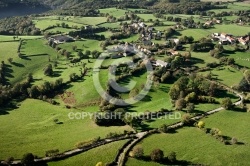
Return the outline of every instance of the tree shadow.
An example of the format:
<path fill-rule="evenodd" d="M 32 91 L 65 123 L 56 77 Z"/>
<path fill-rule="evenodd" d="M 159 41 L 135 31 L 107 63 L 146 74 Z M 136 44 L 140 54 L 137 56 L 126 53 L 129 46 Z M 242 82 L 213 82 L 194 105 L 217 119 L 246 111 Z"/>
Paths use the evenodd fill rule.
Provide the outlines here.
<path fill-rule="evenodd" d="M 25 67 L 23 64 L 15 62 L 12 62 L 13 65 L 19 67 Z"/>
<path fill-rule="evenodd" d="M 27 55 L 29 56 L 27 57 L 31 57 L 42 56 L 48 56 L 48 54 L 44 53 L 40 54 Z"/>
<path fill-rule="evenodd" d="M 240 112 L 247 112 L 247 110 L 243 108 L 238 107 L 234 107 L 231 111 Z"/>
<path fill-rule="evenodd" d="M 144 98 L 142 94 L 140 94 L 139 93 L 138 98 L 143 97 L 140 101 L 148 102 L 152 101 L 152 97 L 148 95 L 145 95 Z"/>
<path fill-rule="evenodd" d="M 190 63 L 190 65 L 201 64 L 205 64 L 205 61 L 202 59 L 197 58 L 193 57 L 192 56 Z"/>
<path fill-rule="evenodd" d="M 63 71 L 53 71 L 53 77 L 60 77 L 62 72 Z"/>
<path fill-rule="evenodd" d="M 30 61 L 31 59 L 27 56 L 22 55 L 21 58 L 21 59 L 28 60 Z"/>
<path fill-rule="evenodd" d="M 0 111 L 0 115 L 5 115 L 9 114 L 9 111 L 11 111 L 19 108 L 20 107 L 15 104 L 17 103 L 11 102 L 5 105 L 1 106 Z"/>

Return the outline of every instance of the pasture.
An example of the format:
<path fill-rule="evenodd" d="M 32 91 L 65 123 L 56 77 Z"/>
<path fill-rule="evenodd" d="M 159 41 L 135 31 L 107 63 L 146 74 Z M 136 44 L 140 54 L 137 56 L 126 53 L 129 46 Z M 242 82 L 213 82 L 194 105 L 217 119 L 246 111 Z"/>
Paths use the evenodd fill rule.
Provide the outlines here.
<path fill-rule="evenodd" d="M 48 64 L 49 58 L 50 56 L 51 60 L 52 60 L 56 58 L 56 51 L 50 47 L 44 44 L 48 41 L 46 41 L 41 39 L 37 39 L 33 40 L 25 40 L 22 45 L 21 50 L 22 58 L 19 58 L 16 52 L 13 59 L 13 62 L 10 67 L 10 74 L 7 78 L 9 79 L 10 83 L 15 83 L 24 79 L 28 73 L 32 73 L 35 75 L 36 72 L 42 71 L 44 67 Z M 15 52 L 18 51 L 16 47 Z"/>
<path fill-rule="evenodd" d="M 213 76 L 213 78 L 214 78 L 218 81 L 223 83 L 231 87 L 232 86 L 237 85 L 243 77 L 243 73 L 240 71 L 233 68 L 229 66 L 221 68 L 217 68 L 211 71 Z M 201 74 L 208 74 L 208 72 L 201 72 Z"/>
<path fill-rule="evenodd" d="M 106 22 L 106 17 L 74 17 L 68 16 L 70 17 L 65 17 L 66 20 L 70 22 L 81 24 L 88 25 L 96 25 Z"/>
<path fill-rule="evenodd" d="M 99 9 L 100 13 L 105 13 L 103 14 L 109 13 L 109 14 L 114 16 L 114 17 L 118 18 L 126 14 L 124 13 L 127 12 L 126 10 L 113 8 L 106 8 L 104 9 Z"/>
<path fill-rule="evenodd" d="M 47 164 L 50 166 L 59 166 L 64 165 L 62 166 L 83 165 L 93 166 L 95 165 L 99 162 L 108 163 L 114 160 L 115 156 L 117 153 L 118 149 L 122 147 L 127 141 L 128 140 L 121 140 L 123 141 L 119 141 L 105 145 L 95 148 L 83 153 L 76 156 L 71 157 L 71 158 L 56 162 L 51 162 Z M 97 158 L 93 156 L 98 156 L 98 158 Z"/>
<path fill-rule="evenodd" d="M 250 135 L 247 131 L 247 124 L 250 119 L 247 112 L 227 111 L 223 111 L 204 119 L 207 128 L 218 128 L 222 131 L 222 135 L 229 137 L 236 137 L 241 144 L 229 145 L 225 145 L 210 135 L 199 129 L 194 127 L 187 127 L 177 130 L 175 134 L 159 134 L 150 136 L 137 144 L 141 144 L 144 149 L 145 155 L 149 155 L 152 150 L 156 148 L 161 148 L 164 152 L 165 156 L 169 154 L 172 151 L 176 152 L 178 160 L 184 160 L 192 162 L 192 163 L 210 165 L 248 165 L 248 159 L 250 155 L 248 152 L 250 149 L 248 145 L 250 140 Z M 138 164 L 149 165 L 157 165 L 156 163 L 150 162 L 141 161 L 129 158 L 129 159 L 126 165 L 130 166 Z"/>
<path fill-rule="evenodd" d="M 51 26 L 59 26 L 57 25 L 61 26 L 62 23 L 68 24 L 70 28 L 71 27 L 79 27 L 79 28 L 85 25 L 81 23 L 76 23 L 69 21 L 65 20 L 49 19 L 40 19 L 38 18 L 37 20 L 37 18 L 33 20 L 33 22 L 37 28 L 41 29 L 42 30 L 43 30 Z"/>
<path fill-rule="evenodd" d="M 14 36 L 0 35 L 0 42 L 18 41 L 20 39 L 35 39 L 44 37 L 42 36 L 17 36 L 19 37 L 14 40 L 13 36 L 14 38 Z"/>
<path fill-rule="evenodd" d="M 60 152 L 68 150 L 73 149 L 76 143 L 82 141 L 86 141 L 95 138 L 99 136 L 103 138 L 110 132 L 116 132 L 121 133 L 125 130 L 131 130 L 129 126 L 115 127 L 100 127 L 95 124 L 90 117 L 86 117 L 82 119 L 70 119 L 68 115 L 71 112 L 77 113 L 78 112 L 94 112 L 98 111 L 98 107 L 85 107 L 84 109 L 78 110 L 70 109 L 72 110 L 67 109 L 62 106 L 52 106 L 51 104 L 38 100 L 31 99 L 27 99 L 19 104 L 18 108 L 14 109 L 10 111 L 5 111 L 1 110 L 0 120 L 2 126 L 0 130 L 0 133 L 6 133 L 0 136 L 1 145 L 1 149 L 0 158 L 5 159 L 8 157 L 12 156 L 15 158 L 21 158 L 24 153 L 31 152 L 39 156 L 44 156 L 46 150 L 55 149 L 55 148 L 60 150 Z M 61 123 L 57 124 L 53 121 L 56 119 Z M 8 146 L 11 144 L 13 146 Z"/>
<path fill-rule="evenodd" d="M 19 42 L 17 41 L 13 42 L 1 42 L 0 45 L 0 61 L 5 61 L 5 63 L 8 63 L 7 59 L 9 58 L 18 59 L 17 51 L 19 44 Z"/>

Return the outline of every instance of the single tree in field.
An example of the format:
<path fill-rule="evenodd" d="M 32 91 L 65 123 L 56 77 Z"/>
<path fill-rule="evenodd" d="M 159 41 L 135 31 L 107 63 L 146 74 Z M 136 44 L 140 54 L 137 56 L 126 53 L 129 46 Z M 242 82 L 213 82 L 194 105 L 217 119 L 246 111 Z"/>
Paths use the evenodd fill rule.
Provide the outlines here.
<path fill-rule="evenodd" d="M 13 61 L 13 58 L 8 58 L 8 61 L 11 65 Z"/>
<path fill-rule="evenodd" d="M 158 162 L 162 161 L 164 157 L 164 154 L 162 150 L 158 149 L 154 149 L 151 153 L 151 155 L 150 153 L 151 160 Z"/>
<path fill-rule="evenodd" d="M 53 74 L 53 69 L 51 64 L 47 65 L 44 69 L 44 75 L 48 76 L 52 76 Z"/>
<path fill-rule="evenodd" d="M 141 145 L 138 145 L 134 147 L 132 151 L 134 157 L 136 158 L 140 158 L 144 155 L 144 151 Z"/>
<path fill-rule="evenodd" d="M 27 76 L 27 77 L 26 81 L 30 83 L 31 82 L 33 81 L 33 77 L 32 73 L 29 73 Z"/>
<path fill-rule="evenodd" d="M 75 51 L 77 50 L 77 46 L 75 44 L 73 47 L 72 45 L 72 50 Z"/>
<path fill-rule="evenodd" d="M 221 103 L 222 107 L 223 107 L 228 110 L 232 109 L 233 105 L 233 104 L 230 98 L 224 98 Z"/>

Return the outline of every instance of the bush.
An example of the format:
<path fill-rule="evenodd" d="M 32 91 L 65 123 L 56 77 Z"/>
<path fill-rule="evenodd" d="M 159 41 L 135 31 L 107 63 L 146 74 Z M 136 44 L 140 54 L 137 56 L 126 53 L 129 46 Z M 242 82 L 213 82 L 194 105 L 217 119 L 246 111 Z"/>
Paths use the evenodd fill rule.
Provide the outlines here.
<path fill-rule="evenodd" d="M 166 124 L 164 124 L 160 126 L 159 131 L 165 133 L 167 133 L 168 129 Z"/>
<path fill-rule="evenodd" d="M 89 140 L 89 141 L 78 142 L 75 146 L 77 146 L 75 147 L 81 149 L 87 146 L 89 146 L 93 144 L 93 140 Z"/>
<path fill-rule="evenodd" d="M 132 151 L 134 157 L 136 158 L 140 158 L 144 155 L 144 151 L 141 145 L 138 145 L 134 147 Z"/>
<path fill-rule="evenodd" d="M 199 127 L 200 129 L 205 127 L 205 123 L 203 121 L 199 121 L 197 125 L 198 129 Z"/>
<path fill-rule="evenodd" d="M 238 141 L 237 138 L 233 137 L 231 140 L 231 144 L 237 144 Z"/>
<path fill-rule="evenodd" d="M 107 134 L 106 138 L 114 138 L 119 136 L 119 134 L 115 132 L 113 133 L 111 132 Z"/>
<path fill-rule="evenodd" d="M 26 166 L 30 166 L 34 165 L 34 160 L 35 158 L 33 154 L 31 153 L 26 153 L 25 155 L 24 153 L 22 160 L 21 158 L 21 163 Z"/>
<path fill-rule="evenodd" d="M 167 157 L 170 162 L 175 162 L 176 160 L 176 153 L 175 152 L 171 152 Z"/>
<path fill-rule="evenodd" d="M 162 150 L 158 149 L 154 149 L 151 153 L 150 156 L 152 161 L 156 161 L 159 162 L 163 160 L 164 156 L 164 154 Z"/>
<path fill-rule="evenodd" d="M 233 105 L 233 104 L 230 98 L 227 98 L 223 99 L 221 103 L 222 107 L 223 107 L 228 110 L 232 109 Z"/>
<path fill-rule="evenodd" d="M 53 157 L 59 154 L 59 150 L 57 149 L 51 149 L 53 150 L 49 150 L 45 152 L 45 156 L 48 157 Z"/>

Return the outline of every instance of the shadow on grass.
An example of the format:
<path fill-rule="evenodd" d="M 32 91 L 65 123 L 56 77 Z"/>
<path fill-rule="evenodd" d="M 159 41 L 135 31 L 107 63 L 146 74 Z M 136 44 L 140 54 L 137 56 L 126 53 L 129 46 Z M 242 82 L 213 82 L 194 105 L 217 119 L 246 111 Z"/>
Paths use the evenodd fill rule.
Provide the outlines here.
<path fill-rule="evenodd" d="M 8 112 L 19 108 L 16 104 L 17 103 L 12 102 L 10 103 L 6 104 L 8 105 L 1 106 L 0 111 L 0 115 L 6 115 L 10 113 Z"/>
<path fill-rule="evenodd" d="M 247 110 L 239 107 L 235 107 L 230 111 L 241 112 L 247 112 Z"/>
<path fill-rule="evenodd" d="M 13 65 L 19 67 L 25 67 L 23 64 L 15 62 L 12 62 Z"/>
<path fill-rule="evenodd" d="M 163 165 L 198 165 L 200 164 L 193 163 L 189 161 L 183 160 L 177 160 L 172 162 L 166 157 L 164 157 L 162 161 L 157 161 L 159 162 L 153 161 L 151 159 L 151 157 L 147 155 L 148 156 L 143 156 L 139 159 L 136 160 L 142 160 L 146 162 L 155 162 Z"/>
<path fill-rule="evenodd" d="M 227 93 L 227 91 L 225 90 L 217 90 L 216 95 L 216 97 L 220 98 L 224 98 L 229 97 L 231 99 L 238 99 L 238 97 L 231 93 Z"/>

